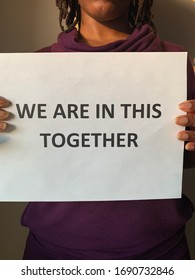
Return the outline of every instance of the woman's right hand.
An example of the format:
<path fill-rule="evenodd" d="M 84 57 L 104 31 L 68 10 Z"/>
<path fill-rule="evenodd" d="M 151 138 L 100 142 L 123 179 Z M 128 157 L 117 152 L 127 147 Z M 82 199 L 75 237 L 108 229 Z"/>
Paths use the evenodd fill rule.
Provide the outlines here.
<path fill-rule="evenodd" d="M 6 99 L 2 97 L 0 97 L 0 132 L 4 132 L 5 131 L 7 127 L 7 123 L 5 122 L 9 117 L 10 114 L 8 114 L 10 113 L 3 108 L 6 108 L 12 104 Z"/>

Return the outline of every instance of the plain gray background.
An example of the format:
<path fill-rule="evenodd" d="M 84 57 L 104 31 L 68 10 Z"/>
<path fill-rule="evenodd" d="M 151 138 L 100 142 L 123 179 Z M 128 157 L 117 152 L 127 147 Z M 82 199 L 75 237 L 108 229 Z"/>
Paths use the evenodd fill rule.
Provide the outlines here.
<path fill-rule="evenodd" d="M 7 0 L 0 2 L 0 52 L 31 52 L 43 47 L 47 46 L 54 42 L 59 31 L 58 22 L 58 12 L 55 6 L 55 0 Z M 192 62 L 194 62 L 195 54 L 195 3 L 191 0 L 154 0 L 154 14 L 156 15 L 154 20 L 157 26 L 158 32 L 161 36 L 161 38 L 183 45 L 189 52 Z M 0 259 L 21 259 L 23 251 L 28 230 L 20 226 L 20 218 L 26 203 L 21 203 L 0 203 Z M 195 205 L 195 168 L 184 171 L 184 193 L 188 195 Z M 187 233 L 192 259 L 195 259 L 195 218 L 193 217 L 187 226 Z"/>

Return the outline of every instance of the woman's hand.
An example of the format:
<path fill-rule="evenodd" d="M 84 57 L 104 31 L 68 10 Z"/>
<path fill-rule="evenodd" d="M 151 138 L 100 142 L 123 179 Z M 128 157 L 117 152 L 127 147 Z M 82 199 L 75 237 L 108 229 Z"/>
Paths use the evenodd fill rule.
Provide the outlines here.
<path fill-rule="evenodd" d="M 7 127 L 7 123 L 5 122 L 9 117 L 9 112 L 4 109 L 5 108 L 9 106 L 10 104 L 10 102 L 4 98 L 2 97 L 0 97 L 0 132 L 4 132 L 5 131 Z"/>
<path fill-rule="evenodd" d="M 187 142 L 185 146 L 185 149 L 189 151 L 195 151 L 195 100 L 189 100 L 179 104 L 179 108 L 183 111 L 187 113 L 187 115 L 181 115 L 176 118 L 176 124 L 181 126 L 185 126 L 189 127 L 190 130 L 184 130 L 179 132 L 177 136 L 177 137 L 179 140 Z"/>

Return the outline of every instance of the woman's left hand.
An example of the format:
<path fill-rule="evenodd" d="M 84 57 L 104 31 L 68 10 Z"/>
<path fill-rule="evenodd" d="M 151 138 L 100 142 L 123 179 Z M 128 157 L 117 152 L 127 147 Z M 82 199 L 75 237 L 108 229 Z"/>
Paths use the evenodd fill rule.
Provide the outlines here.
<path fill-rule="evenodd" d="M 190 130 L 183 130 L 179 132 L 177 136 L 178 140 L 184 141 L 188 143 L 185 144 L 185 149 L 189 151 L 195 151 L 195 100 L 188 100 L 179 104 L 179 108 L 183 111 L 187 113 L 187 115 L 181 115 L 176 118 L 176 124 L 182 126 L 186 126 L 190 128 Z"/>

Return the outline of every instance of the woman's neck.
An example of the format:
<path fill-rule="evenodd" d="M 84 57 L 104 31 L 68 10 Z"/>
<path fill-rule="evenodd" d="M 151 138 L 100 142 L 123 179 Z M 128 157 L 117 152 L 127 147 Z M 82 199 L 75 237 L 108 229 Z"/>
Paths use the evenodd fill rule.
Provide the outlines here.
<path fill-rule="evenodd" d="M 131 32 L 131 30 L 127 19 L 123 17 L 117 19 L 112 21 L 104 22 L 100 22 L 90 17 L 86 14 L 83 13 L 81 22 L 79 30 L 79 41 L 80 41 L 92 46 L 98 46 L 105 45 L 118 40 L 124 40 L 128 37 Z"/>

